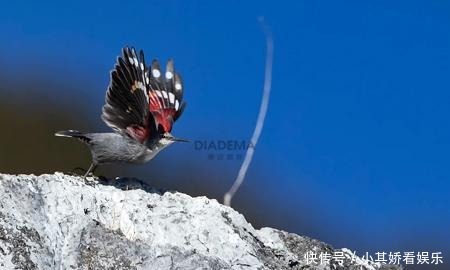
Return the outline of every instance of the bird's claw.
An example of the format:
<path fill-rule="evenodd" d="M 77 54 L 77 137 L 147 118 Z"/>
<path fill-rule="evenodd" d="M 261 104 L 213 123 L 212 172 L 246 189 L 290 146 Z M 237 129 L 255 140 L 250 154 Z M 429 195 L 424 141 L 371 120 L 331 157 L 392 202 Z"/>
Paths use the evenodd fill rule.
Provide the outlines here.
<path fill-rule="evenodd" d="M 95 187 L 98 183 L 99 182 L 94 179 L 90 180 L 91 179 L 87 179 L 87 177 L 83 177 L 85 178 L 83 179 L 85 184 L 89 186 Z"/>
<path fill-rule="evenodd" d="M 84 183 L 87 185 L 95 187 L 97 185 L 101 183 L 108 183 L 109 181 L 110 180 L 106 177 L 101 175 L 99 176 L 95 176 L 94 175 L 90 176 L 84 177 Z M 92 179 L 88 179 L 88 177 L 92 177 Z"/>

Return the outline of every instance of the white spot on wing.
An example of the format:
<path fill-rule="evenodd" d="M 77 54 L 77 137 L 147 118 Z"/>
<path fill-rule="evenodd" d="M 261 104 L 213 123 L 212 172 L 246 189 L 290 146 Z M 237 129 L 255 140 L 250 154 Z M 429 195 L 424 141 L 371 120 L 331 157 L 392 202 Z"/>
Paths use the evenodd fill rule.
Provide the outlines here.
<path fill-rule="evenodd" d="M 169 71 L 167 71 L 165 75 L 167 79 L 172 79 L 173 77 L 173 73 Z"/>
<path fill-rule="evenodd" d="M 162 97 L 162 95 L 161 91 L 157 90 L 155 91 L 158 96 L 161 97 Z"/>
<path fill-rule="evenodd" d="M 169 93 L 169 97 L 170 103 L 172 103 L 173 105 L 175 98 L 175 97 L 173 93 Z"/>
<path fill-rule="evenodd" d="M 157 69 L 153 69 L 152 72 L 153 77 L 157 78 L 161 77 L 159 76 L 161 75 L 159 70 Z"/>
<path fill-rule="evenodd" d="M 145 90 L 144 84 L 142 82 L 138 82 L 138 88 L 142 90 Z"/>
<path fill-rule="evenodd" d="M 141 70 L 144 70 L 144 66 L 143 63 L 140 63 L 140 66 Z"/>
<path fill-rule="evenodd" d="M 179 108 L 179 104 L 178 100 L 175 100 L 175 110 L 178 110 Z"/>
<path fill-rule="evenodd" d="M 181 90 L 182 87 L 180 83 L 176 83 L 175 85 L 175 89 L 177 90 Z"/>
<path fill-rule="evenodd" d="M 147 100 L 149 100 L 149 95 L 147 89 L 147 85 L 144 85 L 143 83 L 144 89 L 144 91 L 143 91 Z"/>
<path fill-rule="evenodd" d="M 138 62 L 137 58 L 134 58 L 136 68 L 137 67 L 139 66 L 139 62 Z"/>
<path fill-rule="evenodd" d="M 129 57 L 128 59 L 131 64 L 133 65 L 134 63 L 133 58 Z"/>
<path fill-rule="evenodd" d="M 167 92 L 166 91 L 162 91 L 162 93 L 165 99 L 169 98 L 168 97 Z"/>

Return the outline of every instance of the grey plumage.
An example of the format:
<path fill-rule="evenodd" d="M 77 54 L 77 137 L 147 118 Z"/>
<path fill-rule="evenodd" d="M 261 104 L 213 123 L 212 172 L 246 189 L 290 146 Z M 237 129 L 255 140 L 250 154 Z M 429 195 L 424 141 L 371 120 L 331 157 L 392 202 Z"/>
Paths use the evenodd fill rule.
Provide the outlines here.
<path fill-rule="evenodd" d="M 83 133 L 73 130 L 63 131 L 55 133 L 56 136 L 69 137 L 76 138 L 87 144 L 91 152 L 92 158 L 92 162 L 97 165 L 108 163 L 119 163 L 123 162 L 128 163 L 144 163 L 150 160 L 161 150 L 172 143 L 174 141 L 166 140 L 160 140 L 148 145 L 140 143 L 135 140 L 117 133 Z"/>
<path fill-rule="evenodd" d="M 178 119 L 185 107 L 185 102 L 182 101 L 183 89 L 180 75 L 174 71 L 173 61 L 169 59 L 164 79 L 160 70 L 158 61 L 154 60 L 150 68 L 145 65 L 144 54 L 140 51 L 139 57 L 133 48 L 124 47 L 122 57 L 118 58 L 115 68 L 111 73 L 111 80 L 105 99 L 106 103 L 103 108 L 102 118 L 116 133 L 85 133 L 74 130 L 55 132 L 56 136 L 77 138 L 89 147 L 92 157 L 92 163 L 85 175 L 86 176 L 100 164 L 124 162 L 129 163 L 143 163 L 149 161 L 163 149 L 176 141 L 186 141 L 172 136 L 170 132 L 174 121 Z"/>

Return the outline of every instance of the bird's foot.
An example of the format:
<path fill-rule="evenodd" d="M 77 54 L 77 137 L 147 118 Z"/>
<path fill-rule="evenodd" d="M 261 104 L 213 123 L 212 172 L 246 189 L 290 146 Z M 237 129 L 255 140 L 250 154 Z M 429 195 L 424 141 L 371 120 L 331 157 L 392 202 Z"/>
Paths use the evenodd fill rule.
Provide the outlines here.
<path fill-rule="evenodd" d="M 92 179 L 88 179 L 88 178 L 86 175 L 83 179 L 85 184 L 89 186 L 96 187 L 96 186 L 98 183 L 94 177 L 90 177 L 90 176 L 88 177 Z"/>
<path fill-rule="evenodd" d="M 90 171 L 85 171 L 85 174 L 83 176 L 84 183 L 87 185 L 95 187 L 98 183 L 97 178 L 99 178 L 95 176 L 93 172 L 93 171 L 88 170 Z"/>
<path fill-rule="evenodd" d="M 108 183 L 109 181 L 110 180 L 106 177 L 101 175 L 99 176 L 95 176 L 93 172 L 91 171 L 90 170 L 88 174 L 86 169 L 79 167 L 75 167 L 72 171 L 68 172 L 69 175 L 76 176 L 82 176 L 85 184 L 91 186 L 95 187 L 97 184 L 102 183 Z"/>
<path fill-rule="evenodd" d="M 109 179 L 105 176 L 99 175 L 100 176 L 96 176 L 91 173 L 90 172 L 89 176 L 84 177 L 84 183 L 86 184 L 94 187 L 99 184 L 105 184 L 109 183 Z M 89 178 L 91 179 L 88 179 Z"/>

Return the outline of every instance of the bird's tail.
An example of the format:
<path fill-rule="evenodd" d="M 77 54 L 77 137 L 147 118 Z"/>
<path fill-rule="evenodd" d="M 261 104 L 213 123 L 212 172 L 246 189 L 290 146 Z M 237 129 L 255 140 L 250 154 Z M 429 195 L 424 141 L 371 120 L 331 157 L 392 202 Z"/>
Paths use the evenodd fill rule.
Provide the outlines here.
<path fill-rule="evenodd" d="M 59 131 L 55 133 L 55 136 L 66 137 L 71 137 L 76 138 L 84 142 L 89 142 L 90 140 L 90 138 L 84 133 L 74 130 L 68 130 L 66 131 Z"/>

